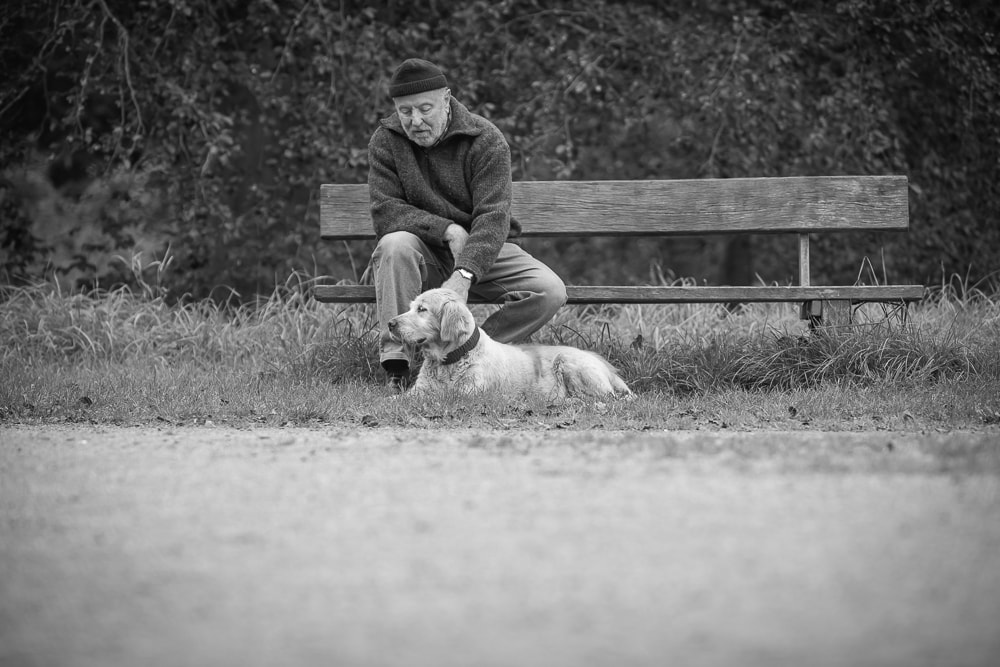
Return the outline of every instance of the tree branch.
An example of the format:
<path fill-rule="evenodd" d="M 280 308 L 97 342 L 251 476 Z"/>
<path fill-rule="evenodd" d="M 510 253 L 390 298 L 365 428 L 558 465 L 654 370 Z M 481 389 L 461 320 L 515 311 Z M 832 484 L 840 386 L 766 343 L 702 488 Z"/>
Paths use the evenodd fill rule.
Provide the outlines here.
<path fill-rule="evenodd" d="M 144 128 L 141 110 L 131 76 L 130 57 L 130 41 L 128 31 L 107 5 L 106 0 L 97 0 L 106 18 L 112 21 L 117 30 L 119 46 L 121 54 L 122 69 L 131 101 L 136 113 L 137 135 L 143 134 Z"/>

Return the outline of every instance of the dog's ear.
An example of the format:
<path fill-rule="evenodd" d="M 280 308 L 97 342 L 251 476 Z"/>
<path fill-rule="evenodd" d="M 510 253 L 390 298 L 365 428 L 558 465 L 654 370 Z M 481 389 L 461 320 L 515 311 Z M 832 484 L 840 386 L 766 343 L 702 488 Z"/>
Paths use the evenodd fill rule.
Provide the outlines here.
<path fill-rule="evenodd" d="M 442 304 L 440 319 L 440 337 L 443 344 L 458 343 L 471 335 L 475 323 L 467 307 L 457 299 L 448 299 Z"/>

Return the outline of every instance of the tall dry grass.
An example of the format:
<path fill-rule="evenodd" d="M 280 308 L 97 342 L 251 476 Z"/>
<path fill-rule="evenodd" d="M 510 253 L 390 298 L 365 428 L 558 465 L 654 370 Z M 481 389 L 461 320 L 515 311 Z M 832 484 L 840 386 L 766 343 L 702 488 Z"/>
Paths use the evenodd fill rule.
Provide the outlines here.
<path fill-rule="evenodd" d="M 295 275 L 260 302 L 231 308 L 208 301 L 168 302 L 154 281 L 108 291 L 65 293 L 55 284 L 0 288 L 0 372 L 6 380 L 0 388 L 0 418 L 47 418 L 57 414 L 93 414 L 92 405 L 99 402 L 109 419 L 227 415 L 250 419 L 274 413 L 288 420 L 354 418 L 385 398 L 377 358 L 377 323 L 372 306 L 319 304 L 311 298 L 312 281 Z M 928 411 L 936 404 L 973 402 L 963 414 L 989 424 L 1000 415 L 1000 297 L 945 284 L 932 290 L 925 301 L 911 306 L 905 323 L 870 304 L 858 315 L 863 325 L 810 331 L 790 304 L 751 304 L 733 311 L 717 305 L 566 307 L 537 336 L 538 342 L 571 344 L 601 352 L 612 360 L 638 395 L 651 398 L 614 411 L 619 425 L 654 420 L 655 405 L 706 405 L 726 394 L 729 401 L 765 404 L 769 395 L 784 403 L 801 391 L 837 395 L 846 407 L 864 392 L 910 392 L 915 405 L 925 398 Z M 474 309 L 480 322 L 491 308 L 477 305 Z M 380 409 L 404 420 L 403 414 L 383 403 Z"/>

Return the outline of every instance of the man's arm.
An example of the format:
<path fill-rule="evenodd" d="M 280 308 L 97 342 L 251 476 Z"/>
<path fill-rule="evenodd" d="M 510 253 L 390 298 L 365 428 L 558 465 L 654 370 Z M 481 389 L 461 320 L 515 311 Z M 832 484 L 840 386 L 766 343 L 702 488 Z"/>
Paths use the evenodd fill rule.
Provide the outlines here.
<path fill-rule="evenodd" d="M 455 257 L 455 267 L 471 271 L 476 281 L 488 272 L 510 234 L 510 208 L 512 193 L 510 157 L 509 147 L 498 130 L 480 136 L 474 151 L 472 165 L 472 177 L 469 185 L 473 201 L 472 221 L 468 235 Z"/>
<path fill-rule="evenodd" d="M 369 144 L 369 187 L 373 225 L 377 238 L 396 231 L 406 231 L 414 234 L 429 244 L 438 245 L 445 245 L 445 232 L 452 221 L 428 212 L 410 204 L 405 200 L 404 193 L 388 142 L 387 130 L 380 130 L 374 134 Z"/>
<path fill-rule="evenodd" d="M 472 283 L 471 273 L 463 269 L 456 269 L 448 279 L 443 283 L 441 287 L 453 290 L 457 293 L 462 300 L 467 302 L 470 288 Z"/>

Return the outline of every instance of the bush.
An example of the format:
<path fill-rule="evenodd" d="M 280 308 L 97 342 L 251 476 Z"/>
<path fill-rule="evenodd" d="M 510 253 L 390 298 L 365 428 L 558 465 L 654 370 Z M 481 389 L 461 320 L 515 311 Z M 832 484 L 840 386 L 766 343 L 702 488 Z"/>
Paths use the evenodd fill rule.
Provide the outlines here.
<path fill-rule="evenodd" d="M 0 158 L 5 166 L 0 196 L 4 274 L 10 283 L 54 275 L 66 285 L 111 285 L 123 278 L 113 257 L 141 251 L 148 259 L 165 259 L 168 246 L 176 268 L 171 294 L 250 299 L 297 271 L 355 278 L 367 260 L 367 249 L 319 244 L 315 193 L 322 182 L 364 182 L 367 172 L 367 141 L 379 118 L 392 110 L 384 86 L 395 63 L 414 54 L 434 59 L 448 71 L 456 96 L 499 125 L 511 143 L 515 179 L 619 179 L 904 173 L 910 177 L 912 231 L 906 235 L 820 240 L 814 263 L 817 282 L 849 280 L 863 261 L 883 258 L 891 281 L 926 283 L 943 272 L 987 278 L 1000 261 L 1000 69 L 994 67 L 999 20 L 991 2 L 848 0 L 833 5 L 815 0 L 675 2 L 476 0 L 371 4 L 345 0 L 335 10 L 320 1 L 191 3 L 184 0 L 60 0 L 42 5 L 16 0 L 0 10 Z M 643 281 L 655 267 L 716 282 L 788 281 L 787 249 L 770 236 L 746 241 L 700 240 L 701 255 L 671 239 L 643 245 L 638 256 L 627 241 L 564 241 L 538 248 L 539 256 L 579 282 Z M 604 252 L 606 263 L 583 261 Z"/>

